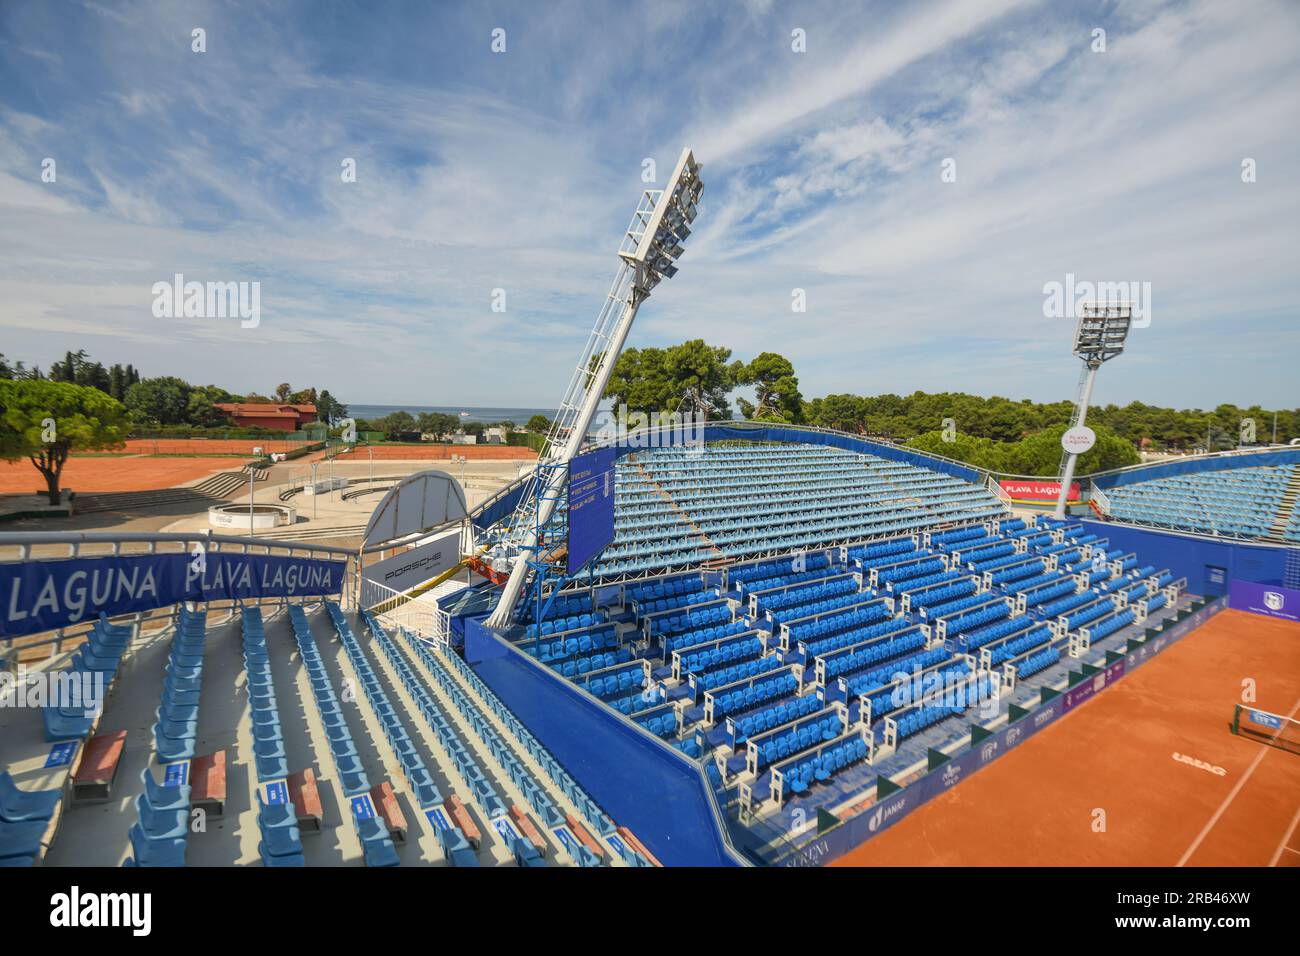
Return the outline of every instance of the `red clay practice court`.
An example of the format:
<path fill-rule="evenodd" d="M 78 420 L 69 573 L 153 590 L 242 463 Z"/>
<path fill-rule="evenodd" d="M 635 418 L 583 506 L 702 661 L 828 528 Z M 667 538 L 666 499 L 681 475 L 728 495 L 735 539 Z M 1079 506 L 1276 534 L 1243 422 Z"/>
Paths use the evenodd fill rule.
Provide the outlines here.
<path fill-rule="evenodd" d="M 1259 707 L 1294 718 L 1300 707 L 1300 625 L 1226 609 L 1125 678 L 974 775 L 836 861 L 835 865 L 902 866 L 1300 866 L 1300 755 L 1230 732 L 1234 704 L 1242 700 L 1243 681 L 1254 680 Z M 1104 831 L 1099 832 L 1099 811 L 1104 812 Z"/>

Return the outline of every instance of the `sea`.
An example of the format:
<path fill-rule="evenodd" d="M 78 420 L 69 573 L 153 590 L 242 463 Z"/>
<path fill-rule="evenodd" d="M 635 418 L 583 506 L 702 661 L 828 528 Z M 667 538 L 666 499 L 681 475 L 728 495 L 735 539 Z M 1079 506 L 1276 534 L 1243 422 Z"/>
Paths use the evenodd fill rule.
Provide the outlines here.
<path fill-rule="evenodd" d="M 522 427 L 534 415 L 540 414 L 549 419 L 555 415 L 555 409 L 532 408 L 504 408 L 465 406 L 376 405 L 348 404 L 348 416 L 358 419 L 371 420 L 384 417 L 397 411 L 405 411 L 416 417 L 425 412 L 438 412 L 453 415 L 463 422 L 481 422 L 487 424 L 494 424 L 508 420 Z"/>

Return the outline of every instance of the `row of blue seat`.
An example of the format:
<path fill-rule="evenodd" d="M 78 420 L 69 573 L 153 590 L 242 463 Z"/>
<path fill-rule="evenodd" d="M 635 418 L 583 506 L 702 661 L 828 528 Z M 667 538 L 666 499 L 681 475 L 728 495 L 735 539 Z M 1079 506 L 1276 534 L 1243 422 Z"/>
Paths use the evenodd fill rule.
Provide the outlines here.
<path fill-rule="evenodd" d="M 530 625 L 524 630 L 527 637 L 545 636 L 585 628 L 604 623 L 606 619 L 605 611 L 597 610 L 563 617 L 548 618 L 539 624 Z"/>
<path fill-rule="evenodd" d="M 607 673 L 598 674 L 579 684 L 594 696 L 603 699 L 614 697 L 620 694 L 626 696 L 629 692 L 641 690 L 645 685 L 644 666 L 634 661 L 630 666 Z"/>
<path fill-rule="evenodd" d="M 863 760 L 868 755 L 868 746 L 862 737 L 855 737 L 831 746 L 819 754 L 794 763 L 783 771 L 784 790 L 794 795 L 806 792 L 814 781 L 825 782 L 842 770 Z"/>
<path fill-rule="evenodd" d="M 889 661 L 923 647 L 926 641 L 925 635 L 917 628 L 894 637 L 879 640 L 861 647 L 829 657 L 823 658 L 826 680 L 841 676 L 849 675 L 884 661 Z"/>
<path fill-rule="evenodd" d="M 743 743 L 750 737 L 815 712 L 825 707 L 825 703 L 814 694 L 806 694 L 801 697 L 794 697 L 754 712 L 735 721 L 736 740 L 737 744 Z"/>
<path fill-rule="evenodd" d="M 282 779 L 288 776 L 287 756 L 270 667 L 263 620 L 260 608 L 249 607 L 242 610 L 241 623 L 244 657 L 254 743 L 254 763 L 259 782 Z"/>
<path fill-rule="evenodd" d="M 155 759 L 162 764 L 193 759 L 196 753 L 197 727 L 206 631 L 206 612 L 191 612 L 181 605 L 171 644 L 171 649 L 164 673 L 163 690 L 153 729 L 155 740 Z"/>
<path fill-rule="evenodd" d="M 111 687 L 121 660 L 130 642 L 131 627 L 111 625 L 102 613 L 87 636 L 87 641 L 71 655 L 69 664 L 62 672 L 56 686 L 68 689 L 75 699 L 48 701 L 41 709 L 45 741 L 50 742 L 75 740 L 85 737 L 90 731 L 103 705 L 102 699 Z"/>
<path fill-rule="evenodd" d="M 662 579 L 645 584 L 629 585 L 624 588 L 624 603 L 639 602 L 698 592 L 701 588 L 702 581 L 699 573 L 671 579 Z"/>
<path fill-rule="evenodd" d="M 667 597 L 636 602 L 635 611 L 638 620 L 648 615 L 709 602 L 718 599 L 717 589 L 708 589 L 690 592 Z"/>
<path fill-rule="evenodd" d="M 876 572 L 877 587 L 892 583 L 900 584 L 915 579 L 924 577 L 946 569 L 943 558 L 935 556 L 915 561 L 904 565 L 885 568 Z"/>
<path fill-rule="evenodd" d="M 329 744 L 332 759 L 345 795 L 353 799 L 367 797 L 370 785 L 347 722 L 303 608 L 292 604 L 287 612 Z M 365 865 L 376 867 L 398 866 L 400 860 L 384 823 L 377 815 L 361 816 L 354 814 L 353 819 L 362 846 Z"/>
<path fill-rule="evenodd" d="M 730 621 L 672 635 L 662 637 L 661 642 L 667 658 L 674 652 L 682 650 L 701 644 L 731 636 L 752 629 L 752 625 L 746 620 Z"/>
<path fill-rule="evenodd" d="M 609 624 L 586 631 L 551 640 L 541 639 L 527 645 L 527 651 L 545 663 L 587 653 L 591 651 L 616 646 L 618 642 L 615 625 Z"/>
<path fill-rule="evenodd" d="M 418 807 L 425 808 L 441 802 L 441 796 L 426 765 L 395 707 L 389 699 L 373 666 L 338 605 L 328 601 L 326 605 L 344 649 L 357 675 L 372 711 L 378 719 L 388 742 L 407 778 L 415 795 Z"/>
<path fill-rule="evenodd" d="M 705 690 L 723 686 L 766 673 L 784 666 L 776 655 L 770 655 L 697 675 L 695 685 L 698 689 Z"/>
<path fill-rule="evenodd" d="M 683 632 L 697 630 L 708 626 L 731 621 L 731 609 L 723 603 L 712 607 L 668 614 L 649 619 L 648 623 L 650 636 L 675 635 Z"/>
<path fill-rule="evenodd" d="M 864 569 L 868 569 L 880 563 L 886 563 L 885 559 L 900 560 L 902 555 L 916 551 L 916 544 L 909 538 L 904 538 L 877 544 L 853 546 L 847 549 L 846 554 L 849 559 L 860 561 Z"/>
<path fill-rule="evenodd" d="M 0 771 L 0 867 L 30 866 L 39 852 L 44 834 L 63 797 L 63 790 L 28 791 L 20 789 L 8 771 Z"/>
<path fill-rule="evenodd" d="M 774 613 L 794 608 L 804 607 L 816 602 L 859 591 L 857 583 L 852 577 L 846 576 L 824 582 L 801 585 L 786 591 L 782 591 L 758 596 L 756 600 L 759 611 L 770 611 Z"/>
<path fill-rule="evenodd" d="M 876 689 L 890 684 L 898 673 L 904 672 L 910 675 L 919 673 L 951 657 L 951 652 L 943 647 L 936 647 L 898 660 L 885 667 L 847 677 L 845 683 L 849 694 L 855 696 L 872 693 Z"/>
<path fill-rule="evenodd" d="M 832 714 L 823 718 L 770 736 L 759 742 L 755 742 L 758 769 L 783 760 L 815 745 L 833 740 L 840 735 L 844 728 L 840 718 Z"/>
<path fill-rule="evenodd" d="M 824 551 L 798 556 L 765 560 L 756 563 L 738 566 L 728 569 L 727 580 L 730 587 L 738 583 L 745 583 L 789 571 L 793 572 L 800 566 L 806 571 L 820 570 L 830 566 L 830 562 Z"/>
<path fill-rule="evenodd" d="M 1056 663 L 1060 658 L 1059 650 L 1053 647 L 1049 647 L 1035 653 L 1016 664 L 1016 671 L 1018 679 L 1023 679 L 1039 672 Z"/>
<path fill-rule="evenodd" d="M 873 599 L 872 593 L 857 590 L 829 598 L 814 603 L 772 612 L 770 617 L 775 625 L 814 616 L 868 602 Z"/>
<path fill-rule="evenodd" d="M 710 648 L 685 654 L 681 657 L 681 672 L 683 676 L 690 673 L 698 673 L 712 670 L 734 661 L 745 660 L 761 655 L 763 651 L 763 643 L 756 637 L 745 637 L 725 641 Z"/>
<path fill-rule="evenodd" d="M 790 625 L 789 634 L 791 642 L 809 642 L 845 632 L 853 631 L 892 617 L 892 613 L 883 600 L 854 607 L 850 610 L 825 616 L 812 621 Z"/>
<path fill-rule="evenodd" d="M 786 697 L 793 693 L 798 686 L 798 680 L 790 673 L 785 673 L 766 680 L 755 681 L 748 687 L 729 691 L 713 696 L 713 715 L 715 721 L 737 713 L 742 713 L 763 704 Z"/>
<path fill-rule="evenodd" d="M 560 661 L 549 662 L 548 666 L 557 671 L 565 678 L 575 678 L 629 661 L 632 656 L 631 651 L 624 646 L 610 650 L 601 651 L 588 655 Z"/>
<path fill-rule="evenodd" d="M 990 653 L 991 665 L 995 667 L 1007 660 L 1018 657 L 1052 639 L 1051 629 L 1045 625 L 1039 625 L 1023 636 L 1005 642 L 992 649 Z"/>
<path fill-rule="evenodd" d="M 864 627 L 860 627 L 827 637 L 805 642 L 806 654 L 809 659 L 826 654 L 885 635 L 903 626 L 901 621 L 892 617 Z"/>
<path fill-rule="evenodd" d="M 994 603 L 966 612 L 954 618 L 947 619 L 946 628 L 946 634 L 950 638 L 983 625 L 1006 617 L 1011 614 L 1011 610 L 1005 601 L 999 600 Z"/>
<path fill-rule="evenodd" d="M 942 604 L 922 609 L 920 616 L 923 620 L 932 621 L 955 616 L 969 608 L 974 607 L 990 600 L 991 595 L 987 592 L 969 594 L 964 597 L 951 600 Z"/>
<path fill-rule="evenodd" d="M 831 576 L 844 573 L 841 567 L 829 566 L 820 569 L 774 575 L 749 582 L 738 582 L 744 592 L 749 593 L 818 581 Z"/>
<path fill-rule="evenodd" d="M 402 631 L 412 646 L 450 664 L 466 683 L 470 685 L 489 708 L 543 769 L 551 780 L 580 810 L 589 823 L 602 835 L 608 835 L 616 830 L 614 824 L 540 742 L 461 657 L 453 653 L 436 651 L 408 631 Z"/>

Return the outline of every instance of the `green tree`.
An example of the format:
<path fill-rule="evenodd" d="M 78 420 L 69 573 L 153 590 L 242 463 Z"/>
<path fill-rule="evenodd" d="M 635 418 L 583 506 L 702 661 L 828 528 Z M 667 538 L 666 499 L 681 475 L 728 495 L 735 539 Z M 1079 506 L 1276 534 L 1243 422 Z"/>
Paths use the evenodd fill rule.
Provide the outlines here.
<path fill-rule="evenodd" d="M 440 439 L 450 433 L 454 432 L 458 425 L 458 418 L 448 413 L 436 412 L 422 412 L 418 417 L 418 429 L 423 434 L 433 434 Z"/>
<path fill-rule="evenodd" d="M 374 427 L 384 432 L 386 437 L 390 440 L 398 440 L 403 434 L 412 432 L 417 430 L 417 423 L 415 418 L 404 410 L 399 410 L 369 424 Z"/>
<path fill-rule="evenodd" d="M 742 410 L 747 418 L 763 421 L 781 421 L 795 423 L 803 420 L 803 401 L 792 363 L 778 353 L 762 352 L 748 364 L 733 371 L 733 384 L 754 385 L 757 405 L 745 401 L 741 404 Z"/>
<path fill-rule="evenodd" d="M 544 435 L 548 433 L 551 427 L 551 420 L 544 415 L 540 414 L 536 414 L 530 417 L 526 425 L 526 430 L 531 433 Z"/>
<path fill-rule="evenodd" d="M 1039 430 L 1017 442 L 1003 442 L 961 431 L 947 437 L 945 431 L 930 431 L 907 441 L 908 447 L 964 462 L 981 469 L 1009 474 L 1039 476 L 1052 476 L 1058 474 L 1062 451 L 1060 440 L 1069 425 L 1059 424 Z M 1117 435 L 1105 425 L 1091 425 L 1098 436 L 1095 447 L 1080 458 L 1076 469 L 1079 475 L 1137 464 L 1141 460 L 1132 442 Z"/>
<path fill-rule="evenodd" d="M 619 357 L 604 395 L 633 412 L 644 412 L 653 419 L 657 413 L 669 412 L 694 413 L 713 419 L 731 417 L 727 395 L 734 386 L 734 369 L 727 364 L 731 354 L 729 349 L 707 345 L 701 338 L 667 348 L 626 349 Z"/>
<path fill-rule="evenodd" d="M 232 398 L 230 393 L 215 385 L 193 386 L 187 397 L 186 422 L 197 427 L 218 427 L 228 422 L 227 414 L 216 408 L 217 404 L 230 402 Z"/>
<path fill-rule="evenodd" d="M 336 420 L 347 417 L 347 407 L 336 400 L 328 390 L 322 390 L 316 400 L 318 419 L 332 425 Z"/>
<path fill-rule="evenodd" d="M 123 405 L 98 389 L 67 383 L 27 380 L 0 381 L 0 457 L 12 462 L 26 456 L 44 477 L 50 505 L 61 503 L 60 476 L 69 454 L 74 450 L 89 450 L 115 447 L 121 443 L 128 431 Z"/>
<path fill-rule="evenodd" d="M 131 386 L 127 391 L 124 404 L 134 419 L 139 421 L 166 425 L 181 424 L 187 421 L 191 386 L 180 378 L 167 376 L 143 380 Z"/>

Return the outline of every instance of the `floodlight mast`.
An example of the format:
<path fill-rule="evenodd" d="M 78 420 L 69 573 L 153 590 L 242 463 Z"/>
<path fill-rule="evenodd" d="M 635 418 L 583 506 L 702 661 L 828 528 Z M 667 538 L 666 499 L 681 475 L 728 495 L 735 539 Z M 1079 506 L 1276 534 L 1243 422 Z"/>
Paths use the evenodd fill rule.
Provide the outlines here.
<path fill-rule="evenodd" d="M 1097 372 L 1101 365 L 1121 354 L 1132 321 L 1132 308 L 1129 303 L 1082 303 L 1074 340 L 1074 354 L 1084 361 L 1084 369 L 1080 379 L 1075 416 L 1070 428 L 1084 427 Z M 1061 483 L 1055 510 L 1055 517 L 1061 519 L 1065 517 L 1067 501 L 1079 454 L 1062 450 Z"/>
<path fill-rule="evenodd" d="M 507 535 L 493 559 L 494 568 L 511 570 L 496 608 L 485 624 L 493 628 L 507 628 L 532 570 L 531 565 L 542 549 L 542 531 L 552 519 L 567 479 L 568 464 L 582 446 L 640 306 L 660 281 L 676 274 L 674 262 L 682 253 L 704 184 L 699 177 L 700 168 L 689 147 L 684 149 L 664 190 L 645 190 L 619 248 L 620 267 L 579 361 L 531 478 L 526 482 Z"/>

